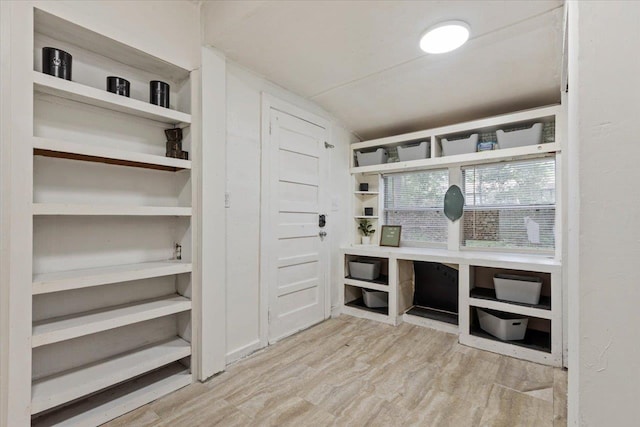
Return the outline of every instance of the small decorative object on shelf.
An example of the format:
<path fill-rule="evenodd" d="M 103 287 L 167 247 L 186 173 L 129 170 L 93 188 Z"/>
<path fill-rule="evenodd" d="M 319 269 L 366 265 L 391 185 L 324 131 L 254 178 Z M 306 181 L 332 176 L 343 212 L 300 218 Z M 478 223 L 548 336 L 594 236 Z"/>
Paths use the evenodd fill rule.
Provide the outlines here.
<path fill-rule="evenodd" d="M 166 157 L 188 160 L 188 152 L 182 150 L 182 129 L 178 128 L 173 128 L 171 129 L 166 129 L 165 134 L 167 138 L 166 145 Z"/>
<path fill-rule="evenodd" d="M 42 50 L 42 67 L 43 73 L 67 80 L 72 80 L 72 55 L 62 50 L 51 47 L 44 47 Z"/>
<path fill-rule="evenodd" d="M 477 146 L 477 150 L 478 152 L 494 150 L 496 146 L 497 142 L 478 142 Z"/>
<path fill-rule="evenodd" d="M 364 216 L 373 216 L 373 207 L 365 207 L 364 210 Z"/>
<path fill-rule="evenodd" d="M 369 190 L 369 184 L 367 183 L 360 183 L 359 186 L 359 191 L 364 192 L 368 192 Z"/>
<path fill-rule="evenodd" d="M 367 219 L 360 219 L 358 228 L 362 235 L 362 240 L 361 240 L 363 245 L 367 245 L 371 243 L 371 236 L 375 233 L 375 229 L 372 228 L 371 222 Z"/>
<path fill-rule="evenodd" d="M 176 260 L 182 260 L 182 247 L 180 244 L 176 243 L 175 246 L 175 254 Z"/>
<path fill-rule="evenodd" d="M 382 228 L 380 242 L 380 246 L 399 247 L 401 238 L 401 226 L 391 225 L 383 225 Z"/>
<path fill-rule="evenodd" d="M 154 80 L 150 82 L 150 103 L 156 105 L 166 108 L 169 108 L 169 102 L 170 88 L 169 84 L 161 81 Z"/>
<path fill-rule="evenodd" d="M 115 76 L 107 76 L 107 91 L 115 94 L 127 97 L 131 96 L 130 95 L 130 82 L 123 78 Z"/>

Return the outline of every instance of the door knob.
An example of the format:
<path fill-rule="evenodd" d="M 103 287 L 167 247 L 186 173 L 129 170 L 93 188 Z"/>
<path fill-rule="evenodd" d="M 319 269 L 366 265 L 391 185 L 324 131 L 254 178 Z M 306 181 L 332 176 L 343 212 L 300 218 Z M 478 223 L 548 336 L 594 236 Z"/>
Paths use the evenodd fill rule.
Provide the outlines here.
<path fill-rule="evenodd" d="M 327 235 L 327 232 L 323 231 L 320 231 L 319 234 L 320 237 L 323 238 Z"/>

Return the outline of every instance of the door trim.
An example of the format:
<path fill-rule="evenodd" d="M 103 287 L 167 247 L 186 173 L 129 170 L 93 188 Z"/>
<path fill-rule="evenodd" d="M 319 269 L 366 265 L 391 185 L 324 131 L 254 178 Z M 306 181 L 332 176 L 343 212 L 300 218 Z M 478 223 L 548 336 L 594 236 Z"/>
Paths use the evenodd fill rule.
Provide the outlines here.
<path fill-rule="evenodd" d="M 268 194 L 271 175 L 269 163 L 270 123 L 270 113 L 272 109 L 291 115 L 325 129 L 329 144 L 332 138 L 330 120 L 305 110 L 265 92 L 261 92 L 261 179 L 260 202 L 260 237 L 259 300 L 259 338 L 261 347 L 266 347 L 269 342 L 268 338 L 269 328 L 269 268 L 268 245 L 272 238 L 272 231 L 269 226 L 270 198 Z M 324 318 L 329 319 L 331 303 L 330 295 L 331 281 L 331 258 L 330 253 L 327 257 L 326 276 Z M 330 198 L 323 197 L 325 205 Z M 327 210 L 328 206 L 322 206 L 322 210 Z M 330 163 L 326 166 L 330 169 Z"/>

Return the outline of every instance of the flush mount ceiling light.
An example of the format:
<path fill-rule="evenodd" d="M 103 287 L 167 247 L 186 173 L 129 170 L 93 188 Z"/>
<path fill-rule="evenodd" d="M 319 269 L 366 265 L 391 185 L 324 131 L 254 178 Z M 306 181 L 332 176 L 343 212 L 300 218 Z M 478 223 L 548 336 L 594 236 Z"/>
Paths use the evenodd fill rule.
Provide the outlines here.
<path fill-rule="evenodd" d="M 441 23 L 429 28 L 422 36 L 420 42 L 420 47 L 424 52 L 434 54 L 444 53 L 452 51 L 460 47 L 468 40 L 470 29 L 469 25 L 462 21 L 455 20 Z"/>

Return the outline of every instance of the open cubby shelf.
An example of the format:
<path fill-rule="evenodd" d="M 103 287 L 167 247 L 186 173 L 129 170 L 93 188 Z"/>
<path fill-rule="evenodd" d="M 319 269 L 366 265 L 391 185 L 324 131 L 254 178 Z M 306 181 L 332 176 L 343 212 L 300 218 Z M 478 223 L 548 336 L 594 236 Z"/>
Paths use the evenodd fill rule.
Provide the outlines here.
<path fill-rule="evenodd" d="M 186 273 L 191 273 L 193 264 L 179 261 L 158 261 L 134 264 L 120 265 L 104 267 L 35 274 L 33 276 L 32 289 L 33 295 L 104 285 L 121 282 Z"/>
<path fill-rule="evenodd" d="M 434 320 L 455 325 L 458 325 L 458 314 L 426 307 L 418 306 L 414 306 L 405 312 L 411 315 Z"/>
<path fill-rule="evenodd" d="M 82 366 L 54 375 L 34 381 L 32 387 L 32 395 L 31 410 L 33 415 L 107 388 L 191 355 L 191 347 L 189 343 L 181 338 L 176 337 L 171 339 L 156 343 L 119 355 L 107 358 L 102 361 Z"/>
<path fill-rule="evenodd" d="M 192 207 L 171 207 L 149 206 L 138 206 L 120 205 L 120 206 L 96 204 L 90 205 L 69 204 L 61 203 L 33 203 L 33 215 L 40 216 L 48 215 L 53 216 L 152 216 L 183 216 L 190 217 L 192 214 Z"/>
<path fill-rule="evenodd" d="M 531 304 L 509 301 L 505 300 L 501 300 L 496 297 L 495 289 L 487 288 L 475 287 L 470 290 L 470 297 L 479 299 L 495 301 L 499 302 L 513 305 L 533 308 L 547 310 L 551 310 L 551 298 L 547 296 L 541 296 L 540 299 L 539 304 Z"/>
<path fill-rule="evenodd" d="M 345 303 L 345 305 L 351 307 L 368 311 L 375 313 L 380 314 L 387 316 L 389 312 L 388 307 L 378 308 L 373 308 L 367 307 L 364 303 L 364 299 L 361 298 Z"/>
<path fill-rule="evenodd" d="M 472 325 L 470 329 L 470 334 L 474 336 L 495 341 L 509 344 L 530 349 L 547 353 L 551 353 L 551 334 L 547 332 L 531 329 L 527 329 L 524 340 L 516 340 L 504 341 L 486 332 L 476 325 Z"/>
<path fill-rule="evenodd" d="M 37 347 L 96 333 L 103 331 L 178 313 L 190 310 L 192 305 L 190 300 L 177 294 L 167 296 L 99 309 L 73 315 L 65 316 L 34 322 L 32 336 L 32 347 Z"/>
<path fill-rule="evenodd" d="M 84 147 L 80 150 L 76 151 L 72 149 L 57 147 L 50 147 L 53 149 L 46 149 L 34 148 L 34 155 L 48 157 L 107 164 L 122 166 L 142 168 L 174 172 L 191 168 L 191 162 L 186 160 L 170 158 L 152 155 L 124 152 L 120 152 L 116 150 L 98 150 Z M 82 153 L 77 151 L 85 151 Z"/>
<path fill-rule="evenodd" d="M 347 276 L 346 279 L 357 281 L 370 283 L 382 285 L 388 285 L 388 276 L 384 275 L 380 275 L 377 279 L 370 280 L 358 278 L 350 277 L 352 276 Z"/>
<path fill-rule="evenodd" d="M 88 398 L 56 410 L 32 418 L 32 427 L 47 427 L 55 425 L 99 425 L 128 412 L 134 407 L 149 403 L 164 395 L 191 384 L 191 375 L 188 369 L 177 361 L 161 368 L 116 386 L 112 387 L 93 395 Z"/>
<path fill-rule="evenodd" d="M 184 127 L 191 124 L 191 115 L 178 111 L 162 107 L 119 95 L 71 81 L 54 77 L 37 71 L 33 71 L 34 92 L 56 96 L 62 98 L 119 112 L 176 126 Z"/>

